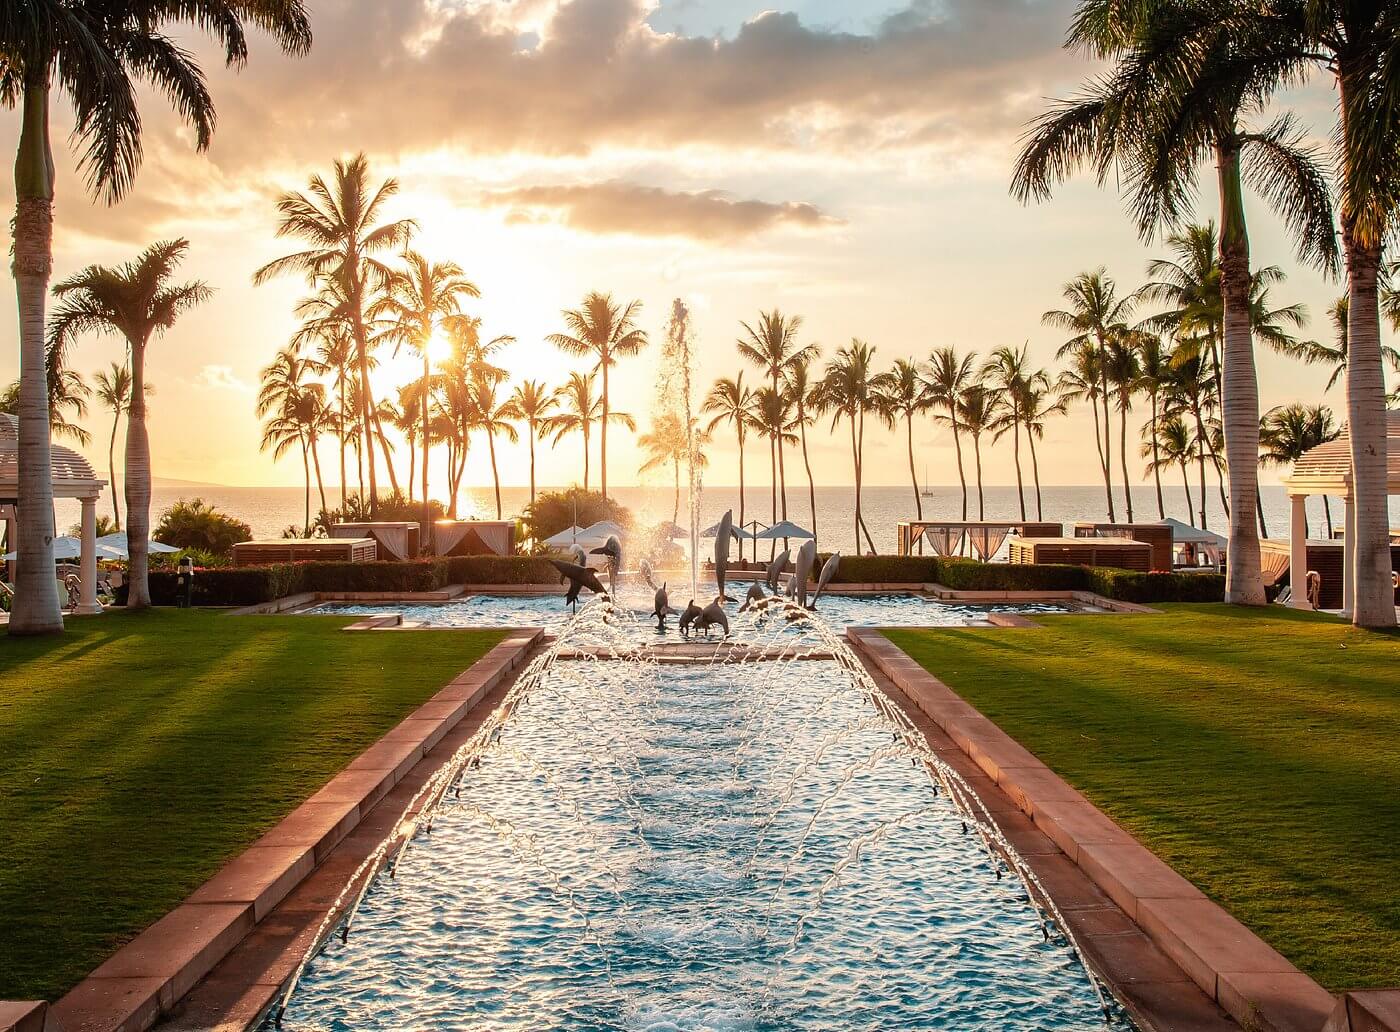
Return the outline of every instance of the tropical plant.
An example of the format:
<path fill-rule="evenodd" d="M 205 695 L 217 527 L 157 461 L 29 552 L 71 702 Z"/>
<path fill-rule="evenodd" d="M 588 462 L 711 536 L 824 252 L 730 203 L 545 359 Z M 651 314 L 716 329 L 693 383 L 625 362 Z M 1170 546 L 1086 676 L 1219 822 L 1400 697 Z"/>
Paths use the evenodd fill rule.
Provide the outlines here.
<path fill-rule="evenodd" d="M 978 505 L 978 520 L 986 520 L 980 445 L 983 434 L 994 431 L 1000 414 L 1001 405 L 993 392 L 979 383 L 973 383 L 964 388 L 957 400 L 957 417 L 963 430 L 973 442 L 974 460 Z"/>
<path fill-rule="evenodd" d="M 94 530 L 95 536 L 99 538 L 121 531 L 119 525 L 104 515 L 99 515 L 95 517 Z M 69 526 L 68 535 L 75 537 L 80 537 L 84 531 L 80 522 Z"/>
<path fill-rule="evenodd" d="M 264 450 L 271 449 L 274 459 L 279 458 L 294 445 L 300 447 L 305 477 L 305 505 L 304 534 L 309 535 L 312 529 L 310 504 L 312 471 L 311 465 L 314 458 L 322 511 L 327 508 L 316 445 L 317 437 L 328 428 L 323 385 L 310 378 L 324 372 L 314 360 L 300 356 L 294 347 L 288 346 L 278 352 L 272 363 L 261 371 L 262 385 L 257 400 L 258 417 L 267 417 L 261 444 Z"/>
<path fill-rule="evenodd" d="M 1037 520 L 1044 520 L 1041 486 L 1039 475 L 1036 440 L 1043 441 L 1047 423 L 1050 417 L 1064 415 L 1067 410 L 1067 402 L 1052 389 L 1048 372 L 1039 369 L 1028 376 L 1019 396 L 1020 421 L 1024 428 L 1031 457 L 1032 473 L 1035 491 Z"/>
<path fill-rule="evenodd" d="M 796 335 L 802 324 L 801 316 L 785 316 L 775 308 L 769 312 L 761 312 L 755 325 L 740 321 L 744 335 L 735 342 L 740 355 L 760 368 L 769 380 L 769 388 L 777 395 L 782 394 L 782 385 L 790 370 L 797 366 L 809 364 L 816 352 L 815 345 L 797 346 Z M 770 439 L 770 451 L 776 452 L 777 489 L 781 502 L 781 519 L 787 519 L 785 471 L 782 433 Z M 775 506 L 774 523 L 778 518 L 778 511 Z M 786 424 L 786 418 L 776 422 Z"/>
<path fill-rule="evenodd" d="M 592 292 L 585 297 L 581 308 L 562 312 L 567 331 L 547 338 L 550 343 L 569 354 L 596 356 L 595 371 L 601 371 L 600 463 L 600 484 L 602 496 L 607 497 L 607 429 L 612 420 L 609 373 L 618 358 L 634 356 L 644 348 L 648 341 L 646 333 L 635 325 L 641 309 L 640 301 L 631 301 L 624 306 L 613 302 L 611 295 Z"/>
<path fill-rule="evenodd" d="M 564 491 L 543 491 L 525 510 L 522 521 L 532 539 L 539 542 L 574 525 L 585 527 L 604 520 L 616 523 L 625 529 L 632 525 L 632 513 L 614 500 L 607 498 L 600 493 L 574 487 Z"/>
<path fill-rule="evenodd" d="M 656 419 L 651 430 L 639 436 L 635 443 L 647 455 L 638 472 L 643 474 L 663 468 L 668 465 L 672 468 L 674 483 L 673 510 L 672 524 L 678 522 L 680 494 L 680 469 L 693 453 L 698 466 L 706 466 L 709 460 L 700 445 L 704 444 L 704 432 L 694 423 L 687 429 L 682 419 L 673 413 L 666 413 Z"/>
<path fill-rule="evenodd" d="M 933 405 L 925 382 L 915 361 L 903 358 L 895 359 L 892 369 L 875 377 L 874 385 L 877 401 L 877 409 L 891 427 L 898 419 L 904 419 L 907 455 L 917 519 L 922 520 L 922 506 L 914 459 L 913 424 L 915 416 L 924 413 Z"/>
<path fill-rule="evenodd" d="M 1119 331 L 1110 340 L 1104 363 L 1105 377 L 1116 395 L 1116 402 L 1120 418 L 1120 436 L 1119 441 L 1126 516 L 1128 523 L 1134 522 L 1134 514 L 1127 460 L 1127 420 L 1141 373 L 1137 353 L 1138 335 L 1131 331 Z"/>
<path fill-rule="evenodd" d="M 753 412 L 751 425 L 755 432 L 769 439 L 774 446 L 770 453 L 770 481 L 772 497 L 772 510 L 771 523 L 776 524 L 779 520 L 779 508 L 780 462 L 783 448 L 787 445 L 797 443 L 799 437 L 793 432 L 796 428 L 789 396 L 781 389 L 776 390 L 769 385 L 755 390 L 753 397 Z M 776 539 L 770 548 L 776 555 Z"/>
<path fill-rule="evenodd" d="M 15 606 L 7 628 L 11 634 L 56 633 L 63 627 L 53 567 L 51 459 L 45 385 L 45 307 L 51 274 L 55 167 L 49 135 L 51 93 L 66 94 L 75 112 L 73 141 L 84 145 L 81 165 L 91 192 L 113 204 L 126 196 L 142 160 L 141 124 L 136 81 L 147 82 L 169 98 L 179 117 L 191 127 L 197 150 L 209 147 L 214 126 L 214 107 L 204 76 L 192 56 L 168 31 L 172 24 L 188 23 L 215 36 L 229 65 L 241 67 L 247 56 L 245 21 L 269 31 L 286 52 L 300 54 L 310 48 L 310 26 L 301 0 L 190 0 L 177 4 L 153 0 L 132 0 L 119 4 L 25 0 L 0 6 L 0 104 L 22 109 L 15 172 L 16 197 L 12 257 L 19 313 L 20 375 L 18 486 L 23 502 L 17 520 L 18 567 Z"/>
<path fill-rule="evenodd" d="M 753 427 L 753 391 L 744 385 L 742 370 L 733 378 L 720 378 L 713 386 L 703 402 L 702 412 L 713 414 L 706 427 L 706 432 L 712 436 L 719 427 L 727 423 L 733 428 L 737 438 L 739 461 L 739 526 L 745 526 L 745 444 L 748 432 Z M 740 560 L 743 558 L 743 537 L 740 541 Z"/>
<path fill-rule="evenodd" d="M 1349 300 L 1345 294 L 1334 301 L 1327 312 L 1334 331 L 1334 343 L 1330 345 L 1315 341 L 1297 341 L 1283 351 L 1307 363 L 1331 367 L 1324 389 L 1330 391 L 1346 378 L 1349 351 L 1348 344 Z M 1383 367 L 1388 365 L 1393 373 L 1400 374 L 1400 351 L 1389 345 L 1381 344 L 1380 349 Z"/>
<path fill-rule="evenodd" d="M 536 494 L 536 477 L 535 440 L 548 426 L 552 415 L 558 408 L 558 397 L 556 393 L 548 389 L 542 381 L 526 380 L 515 387 L 508 403 L 508 417 L 526 424 L 530 461 L 530 502 L 534 502 Z"/>
<path fill-rule="evenodd" d="M 485 432 L 492 471 L 497 521 L 503 519 L 503 514 L 500 481 L 495 444 L 495 440 L 498 435 L 513 443 L 518 442 L 519 434 L 512 421 L 515 417 L 513 407 L 509 399 L 499 399 L 498 394 L 498 382 L 489 377 L 478 375 L 471 383 L 471 393 L 473 405 L 472 429 Z"/>
<path fill-rule="evenodd" d="M 952 430 L 962 500 L 961 519 L 966 521 L 968 513 L 968 494 L 961 447 L 961 428 L 958 413 L 958 402 L 965 390 L 977 381 L 977 363 L 975 353 L 959 357 L 953 347 L 943 347 L 932 352 L 926 371 L 926 385 L 931 405 L 943 409 L 943 413 L 934 417 L 941 422 L 946 421 Z"/>
<path fill-rule="evenodd" d="M 359 494 L 364 495 L 364 474 L 360 443 L 364 428 L 361 423 L 362 412 L 357 353 L 349 307 L 341 277 L 331 275 L 322 279 L 316 292 L 298 302 L 293 312 L 304 321 L 292 339 L 298 348 L 314 345 L 316 358 L 334 377 L 336 403 L 335 426 L 338 448 L 342 507 L 348 492 L 346 447 L 355 448 Z M 372 353 L 367 357 L 367 367 L 372 370 L 378 363 Z"/>
<path fill-rule="evenodd" d="M 85 418 L 87 413 L 87 402 L 93 393 L 76 370 L 51 370 L 47 380 L 47 408 L 51 438 L 68 438 L 83 447 L 90 443 L 91 435 L 77 420 Z M 0 395 L 0 411 L 18 418 L 20 409 L 21 381 L 15 379 Z"/>
<path fill-rule="evenodd" d="M 991 427 L 995 441 L 1009 431 L 1013 437 L 1013 452 L 1021 520 L 1027 519 L 1020 452 L 1020 433 L 1022 422 L 1022 406 L 1026 393 L 1032 387 L 1028 356 L 1028 344 L 1020 348 L 1002 347 L 994 350 L 981 371 L 981 379 L 1002 398 L 1000 417 Z M 1048 381 L 1044 386 L 1048 391 Z"/>
<path fill-rule="evenodd" d="M 589 473 L 590 433 L 594 423 L 606 421 L 619 424 L 634 432 L 635 424 L 630 415 L 624 412 L 608 411 L 605 416 L 601 399 L 594 394 L 595 373 L 572 372 L 557 392 L 562 407 L 558 415 L 550 417 L 549 432 L 556 442 L 571 433 L 579 432 L 583 440 L 583 491 L 588 492 Z"/>
<path fill-rule="evenodd" d="M 816 347 L 803 349 L 797 360 L 790 364 L 785 375 L 784 389 L 793 410 L 793 420 L 798 431 L 804 466 L 809 487 L 810 529 L 815 536 L 818 532 L 815 484 L 810 462 L 806 431 L 808 427 L 814 425 L 815 419 L 810 407 L 810 399 L 817 386 L 811 377 L 811 371 L 818 353 Z"/>
<path fill-rule="evenodd" d="M 281 217 L 276 235 L 304 242 L 307 248 L 272 261 L 255 271 L 252 282 L 260 285 L 283 273 L 302 274 L 313 287 L 324 287 L 328 281 L 336 281 L 331 290 L 343 300 L 341 306 L 326 315 L 336 324 L 347 324 L 354 342 L 358 379 L 362 449 L 368 466 L 371 509 L 377 508 L 378 492 L 373 442 L 378 437 L 393 490 L 398 490 L 392 454 L 382 428 L 369 377 L 373 341 L 369 310 L 374 296 L 392 280 L 392 271 L 376 255 L 403 248 L 418 226 L 412 219 L 380 223 L 384 208 L 400 187 L 393 177 L 372 188 L 367 158 L 361 153 L 348 161 L 336 161 L 331 184 L 318 174 L 311 176 L 306 192 L 285 192 L 276 203 Z"/>
<path fill-rule="evenodd" d="M 115 444 L 121 417 L 128 409 L 130 400 L 131 378 L 129 365 L 112 362 L 107 370 L 99 370 L 94 378 L 97 385 L 95 393 L 97 398 L 112 414 L 112 427 L 109 439 L 109 474 L 113 508 L 114 527 L 120 531 L 121 522 L 119 502 L 117 492 L 117 475 L 115 465 Z"/>
<path fill-rule="evenodd" d="M 63 368 L 65 353 L 78 337 L 88 333 L 121 335 L 125 342 L 131 373 L 125 465 L 130 585 L 126 606 L 139 609 L 150 605 L 148 544 L 150 523 L 151 475 L 149 439 L 146 424 L 146 371 L 147 345 L 171 329 L 183 314 L 212 297 L 212 291 L 199 280 L 172 286 L 171 278 L 188 249 L 188 241 L 179 239 L 153 244 L 132 261 L 113 267 L 92 265 L 53 287 L 57 303 L 48 328 L 48 345 L 57 367 Z"/>
<path fill-rule="evenodd" d="M 1162 416 L 1152 429 L 1151 440 L 1142 445 L 1142 456 L 1148 459 L 1147 471 L 1158 477 L 1161 471 L 1174 465 L 1181 469 L 1186 502 L 1186 522 L 1190 523 L 1194 519 L 1192 494 L 1189 476 L 1189 466 L 1195 450 L 1194 436 L 1185 421 L 1180 415 Z"/>
<path fill-rule="evenodd" d="M 202 499 L 196 498 L 189 501 L 181 499 L 163 511 L 155 531 L 156 538 L 165 544 L 184 549 L 191 549 L 227 557 L 234 544 L 252 539 L 252 528 L 245 522 L 204 503 Z"/>
<path fill-rule="evenodd" d="M 1161 478 L 1160 447 L 1156 432 L 1160 425 L 1161 397 L 1172 381 L 1169 352 L 1164 348 L 1161 337 L 1144 329 L 1135 334 L 1135 342 L 1138 372 L 1135 390 L 1148 396 L 1150 413 L 1148 422 L 1143 425 L 1141 432 L 1147 448 L 1146 457 L 1150 458 L 1148 470 L 1153 476 L 1159 521 L 1167 518 Z"/>
<path fill-rule="evenodd" d="M 833 432 L 842 418 L 846 418 L 850 429 L 854 476 L 855 504 L 853 517 L 855 529 L 855 552 L 860 553 L 860 534 L 864 533 L 871 552 L 875 551 L 873 540 L 862 518 L 862 488 L 864 424 L 866 414 L 871 411 L 874 398 L 872 381 L 875 375 L 873 369 L 875 348 L 853 337 L 850 345 L 838 349 L 835 357 L 827 362 L 823 379 L 815 396 L 815 409 L 832 414 Z"/>
<path fill-rule="evenodd" d="M 1260 437 L 1261 445 L 1260 462 L 1267 467 L 1293 466 L 1306 452 L 1324 443 L 1338 439 L 1340 434 L 1330 409 L 1324 405 L 1307 406 L 1296 403 L 1271 408 L 1261 419 Z M 1333 532 L 1329 498 L 1324 494 L 1323 499 L 1329 539 Z"/>

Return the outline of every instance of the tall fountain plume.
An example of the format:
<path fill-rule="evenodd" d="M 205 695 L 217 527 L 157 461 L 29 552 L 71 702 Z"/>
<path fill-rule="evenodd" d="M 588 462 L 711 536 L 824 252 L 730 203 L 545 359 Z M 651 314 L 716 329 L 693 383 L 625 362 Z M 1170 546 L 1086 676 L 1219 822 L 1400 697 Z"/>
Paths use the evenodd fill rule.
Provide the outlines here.
<path fill-rule="evenodd" d="M 699 567 L 700 509 L 703 488 L 701 474 L 700 439 L 693 406 L 692 381 L 695 346 L 689 311 L 682 299 L 673 300 L 672 313 L 665 332 L 659 365 L 656 410 L 657 423 L 672 421 L 682 438 L 678 443 L 678 452 L 684 456 L 689 505 L 689 553 L 691 598 L 698 597 Z"/>

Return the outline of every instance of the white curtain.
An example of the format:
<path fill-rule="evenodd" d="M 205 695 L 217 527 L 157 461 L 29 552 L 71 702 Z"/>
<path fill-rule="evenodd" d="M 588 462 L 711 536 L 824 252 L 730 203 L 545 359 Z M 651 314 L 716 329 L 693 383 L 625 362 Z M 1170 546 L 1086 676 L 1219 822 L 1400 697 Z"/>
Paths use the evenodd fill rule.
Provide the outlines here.
<path fill-rule="evenodd" d="M 964 528 L 955 528 L 943 526 L 936 526 L 923 528 L 923 536 L 930 544 L 937 556 L 952 556 L 957 554 L 960 549 L 964 535 Z"/>
<path fill-rule="evenodd" d="M 1010 527 L 975 527 L 967 529 L 968 536 L 977 557 L 983 561 L 990 560 L 997 552 L 1009 534 Z"/>

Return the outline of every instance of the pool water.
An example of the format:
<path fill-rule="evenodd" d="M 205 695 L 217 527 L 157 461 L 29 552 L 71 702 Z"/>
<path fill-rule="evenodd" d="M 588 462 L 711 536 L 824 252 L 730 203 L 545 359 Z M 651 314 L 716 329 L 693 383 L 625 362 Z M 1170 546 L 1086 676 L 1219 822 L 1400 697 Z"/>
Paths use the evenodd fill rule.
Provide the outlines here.
<path fill-rule="evenodd" d="M 1099 999 L 1077 955 L 1058 934 L 1047 935 L 1022 883 L 997 873 L 987 851 L 895 733 L 901 729 L 873 707 L 847 667 L 820 659 L 678 666 L 634 661 L 560 659 L 546 666 L 434 819 L 431 834 L 418 834 L 393 879 L 381 874 L 367 894 L 345 944 L 334 935 L 310 963 L 282 1018 L 284 1029 L 585 1030 L 816 1030 L 820 1029 L 1087 1030 L 1105 1027 Z M 624 616 L 603 622 L 594 606 L 563 632 L 564 642 L 584 627 L 623 646 L 647 629 Z"/>

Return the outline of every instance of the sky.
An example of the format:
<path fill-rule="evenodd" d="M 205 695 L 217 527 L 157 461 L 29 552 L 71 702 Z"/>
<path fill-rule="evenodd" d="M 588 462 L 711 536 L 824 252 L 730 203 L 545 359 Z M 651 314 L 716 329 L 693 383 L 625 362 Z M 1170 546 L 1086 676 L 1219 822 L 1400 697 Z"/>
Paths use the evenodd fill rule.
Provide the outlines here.
<path fill-rule="evenodd" d="M 293 60 L 260 38 L 242 72 L 228 71 L 199 36 L 185 41 L 203 59 L 220 117 L 212 149 L 200 155 L 161 97 L 144 95 L 145 161 L 130 197 L 114 208 L 90 201 L 65 138 L 72 119 L 61 103 L 54 112 L 58 162 L 56 280 L 92 263 L 122 262 L 156 239 L 189 238 L 185 275 L 207 281 L 216 295 L 149 348 L 151 450 L 157 476 L 236 485 L 299 484 L 300 460 L 261 453 L 254 403 L 260 371 L 296 329 L 292 306 L 308 289 L 295 277 L 253 287 L 252 270 L 295 247 L 276 237 L 276 197 L 361 150 L 378 178 L 396 176 L 402 187 L 385 214 L 419 221 L 415 250 L 459 263 L 483 295 L 468 306 L 489 335 L 514 335 L 502 363 L 518 378 L 558 383 L 582 364 L 543 343 L 590 289 L 642 301 L 641 324 L 657 342 L 676 296 L 693 311 L 701 387 L 742 367 L 734 346 L 741 323 L 772 307 L 804 318 L 800 339 L 832 352 L 856 337 L 875 346 L 880 365 L 947 345 L 980 352 L 1028 342 L 1034 363 L 1052 367 L 1061 336 L 1039 320 L 1072 276 L 1102 265 L 1128 291 L 1163 245 L 1138 239 L 1118 195 L 1082 176 L 1058 188 L 1052 202 L 1025 207 L 1008 195 L 1009 172 L 1026 122 L 1097 70 L 1086 58 L 1061 49 L 1070 0 L 808 0 L 769 6 L 752 0 L 309 0 L 316 42 L 309 56 Z M 1307 305 L 1311 336 L 1330 336 L 1324 311 L 1341 287 L 1295 261 L 1281 225 L 1253 197 L 1248 204 L 1255 262 L 1279 264 L 1288 274 L 1274 301 Z M 1087 409 L 1052 424 L 1040 456 L 1045 484 L 1094 484 L 1099 476 Z M 1338 391 L 1323 397 L 1325 373 L 1264 352 L 1259 357 L 1262 407 L 1298 400 L 1345 405 Z M 657 344 L 613 373 L 614 405 L 649 425 L 657 382 Z M 956 483 L 950 433 L 925 420 L 915 431 L 920 480 Z M 868 442 L 866 483 L 903 484 L 908 476 L 902 438 L 875 429 Z M 580 479 L 581 445 L 576 437 L 539 450 L 538 482 L 558 485 Z M 818 480 L 851 482 L 849 446 L 823 426 L 810 442 Z M 1332 95 L 1323 80 L 1284 97 L 1324 143 L 1333 118 Z M 74 348 L 73 366 L 86 375 L 123 357 L 117 340 L 91 337 Z M 610 435 L 610 481 L 638 483 L 639 456 L 628 433 Z M 724 431 L 710 451 L 709 483 L 737 483 L 737 449 Z M 0 316 L 0 379 L 17 375 L 16 320 Z M 1014 483 L 1010 443 L 987 450 L 986 482 Z M 502 446 L 503 482 L 529 483 L 524 444 Z M 89 412 L 93 464 L 106 468 L 107 416 Z M 18 115 L 0 109 L 0 153 L 14 152 Z M 413 364 L 387 359 L 376 383 L 409 380 Z M 468 466 L 468 484 L 490 483 L 484 444 Z M 765 482 L 767 464 L 750 444 L 749 480 Z M 1207 191 L 1197 207 L 1203 219 L 1213 208 Z M 0 204 L 14 204 L 7 176 Z M 446 484 L 437 458 L 433 483 Z"/>

